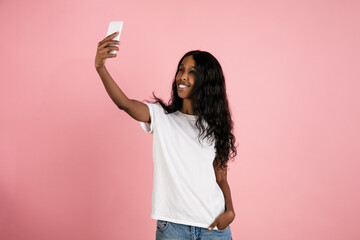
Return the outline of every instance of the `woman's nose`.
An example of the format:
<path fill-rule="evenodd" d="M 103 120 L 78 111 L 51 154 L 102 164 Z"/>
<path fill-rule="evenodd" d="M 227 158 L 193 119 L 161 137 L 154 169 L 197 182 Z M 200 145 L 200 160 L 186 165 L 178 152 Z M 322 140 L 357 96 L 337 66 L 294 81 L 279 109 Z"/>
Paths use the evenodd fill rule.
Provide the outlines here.
<path fill-rule="evenodd" d="M 186 73 L 182 73 L 181 78 L 182 80 L 186 80 L 187 78 L 187 74 Z"/>

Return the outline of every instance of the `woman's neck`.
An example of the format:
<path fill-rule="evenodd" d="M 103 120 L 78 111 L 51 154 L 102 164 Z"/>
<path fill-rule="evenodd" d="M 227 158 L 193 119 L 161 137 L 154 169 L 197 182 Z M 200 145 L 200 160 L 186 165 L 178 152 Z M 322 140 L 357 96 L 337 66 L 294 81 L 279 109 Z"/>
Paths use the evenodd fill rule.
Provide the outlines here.
<path fill-rule="evenodd" d="M 188 99 L 183 99 L 183 102 L 182 107 L 180 111 L 185 114 L 194 115 L 193 109 L 192 106 L 192 101 Z"/>

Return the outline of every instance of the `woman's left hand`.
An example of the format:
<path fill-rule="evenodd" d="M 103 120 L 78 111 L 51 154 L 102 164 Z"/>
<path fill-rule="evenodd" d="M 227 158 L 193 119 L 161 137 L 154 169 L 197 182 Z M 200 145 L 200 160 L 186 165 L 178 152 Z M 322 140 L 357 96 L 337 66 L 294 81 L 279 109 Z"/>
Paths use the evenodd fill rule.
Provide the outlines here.
<path fill-rule="evenodd" d="M 225 212 L 216 218 L 213 223 L 209 226 L 208 230 L 212 230 L 216 225 L 219 230 L 224 230 L 234 219 L 235 218 L 235 214 L 234 211 L 225 211 Z"/>

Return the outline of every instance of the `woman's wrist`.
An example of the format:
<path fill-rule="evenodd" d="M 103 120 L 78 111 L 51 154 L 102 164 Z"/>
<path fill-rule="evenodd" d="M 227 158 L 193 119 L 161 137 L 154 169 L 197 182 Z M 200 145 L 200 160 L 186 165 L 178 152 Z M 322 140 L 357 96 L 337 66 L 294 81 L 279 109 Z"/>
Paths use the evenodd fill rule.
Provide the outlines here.
<path fill-rule="evenodd" d="M 235 218 L 235 213 L 233 209 L 228 210 L 224 211 L 230 215 Z"/>
<path fill-rule="evenodd" d="M 97 66 L 95 67 L 98 72 L 104 69 L 105 69 L 105 65 L 101 65 L 103 66 Z"/>

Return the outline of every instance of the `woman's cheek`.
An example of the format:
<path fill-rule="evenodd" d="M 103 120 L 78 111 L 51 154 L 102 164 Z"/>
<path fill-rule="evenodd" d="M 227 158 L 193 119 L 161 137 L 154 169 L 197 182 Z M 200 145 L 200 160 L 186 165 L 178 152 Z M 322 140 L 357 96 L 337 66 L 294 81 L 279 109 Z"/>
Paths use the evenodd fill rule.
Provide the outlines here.
<path fill-rule="evenodd" d="M 193 86 L 190 90 L 189 95 L 190 96 L 192 96 L 194 90 Z"/>

